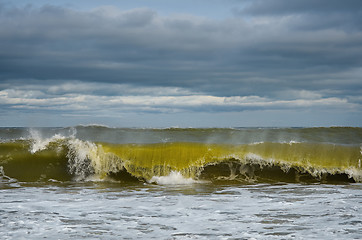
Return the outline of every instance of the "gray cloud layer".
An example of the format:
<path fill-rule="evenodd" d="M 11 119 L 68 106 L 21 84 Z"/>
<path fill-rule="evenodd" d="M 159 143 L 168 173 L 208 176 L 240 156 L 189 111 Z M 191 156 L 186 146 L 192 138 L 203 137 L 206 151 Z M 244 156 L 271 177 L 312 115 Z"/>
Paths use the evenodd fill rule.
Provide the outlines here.
<path fill-rule="evenodd" d="M 97 96 L 99 102 L 108 101 L 134 107 L 129 101 L 136 103 L 140 110 L 193 109 L 205 106 L 211 111 L 240 111 L 244 109 L 291 108 L 303 106 L 344 107 L 352 111 L 361 111 L 362 67 L 362 1 L 328 1 L 314 0 L 306 1 L 259 0 L 255 1 L 239 1 L 244 4 L 234 10 L 228 19 L 219 20 L 189 15 L 179 15 L 161 16 L 156 10 L 145 8 L 125 10 L 110 6 L 103 6 L 90 11 L 82 11 L 50 5 L 39 8 L 26 7 L 18 8 L 0 5 L 0 93 L 1 105 L 8 107 L 31 106 L 36 107 L 39 99 L 66 98 L 75 93 L 75 89 L 64 89 L 74 81 L 83 85 L 100 83 L 107 87 L 92 87 L 77 94 Z M 27 86 L 34 91 L 33 85 L 47 86 L 43 93 L 32 100 L 22 97 Z M 151 96 L 152 100 L 143 104 L 135 100 L 140 96 Z M 130 92 L 116 90 L 129 86 Z M 137 94 L 136 89 L 145 89 L 146 93 L 141 90 Z M 127 95 L 136 99 L 126 100 Z M 63 105 L 73 108 L 64 101 Z M 194 104 L 197 97 L 200 104 Z M 174 101 L 166 98 L 175 97 Z M 155 91 L 161 94 L 146 91 Z"/>

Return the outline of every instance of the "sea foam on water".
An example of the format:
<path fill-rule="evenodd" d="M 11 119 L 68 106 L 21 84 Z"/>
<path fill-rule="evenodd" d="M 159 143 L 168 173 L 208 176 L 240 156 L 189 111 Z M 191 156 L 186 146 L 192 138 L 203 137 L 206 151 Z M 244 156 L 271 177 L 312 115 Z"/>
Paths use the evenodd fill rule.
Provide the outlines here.
<path fill-rule="evenodd" d="M 177 171 L 171 171 L 169 175 L 167 176 L 153 176 L 150 180 L 149 182 L 151 183 L 155 183 L 163 185 L 181 185 L 197 183 L 198 181 L 195 180 L 191 178 L 187 178 L 183 177 L 181 173 Z"/>

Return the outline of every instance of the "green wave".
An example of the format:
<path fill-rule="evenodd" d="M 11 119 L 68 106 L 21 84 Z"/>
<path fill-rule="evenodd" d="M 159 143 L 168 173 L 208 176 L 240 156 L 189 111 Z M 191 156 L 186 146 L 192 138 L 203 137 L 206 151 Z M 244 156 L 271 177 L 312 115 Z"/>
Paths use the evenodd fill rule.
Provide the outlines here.
<path fill-rule="evenodd" d="M 99 150 L 105 158 L 99 158 L 94 166 L 97 172 L 101 172 L 108 167 L 103 164 L 117 163 L 110 159 L 118 159 L 122 160 L 122 166 L 128 170 L 134 176 L 150 179 L 154 176 L 162 176 L 170 174 L 171 171 L 179 171 L 186 177 L 199 178 L 204 170 L 209 166 L 220 166 L 226 163 L 228 166 L 235 165 L 233 170 L 230 166 L 230 175 L 232 178 L 236 175 L 245 176 L 256 174 L 246 171 L 247 167 L 258 166 L 259 169 L 276 167 L 287 173 L 291 169 L 300 173 L 307 173 L 319 180 L 325 175 L 347 174 L 348 176 L 356 181 L 361 181 L 361 151 L 359 146 L 339 146 L 328 144 L 294 143 L 265 143 L 241 145 L 233 145 L 190 143 L 162 143 L 158 144 L 145 144 L 141 145 L 133 144 L 118 145 L 110 144 L 101 144 Z"/>
<path fill-rule="evenodd" d="M 360 145 L 343 145 L 312 143 L 279 143 L 267 142 L 263 143 L 234 145 L 228 144 L 212 144 L 188 142 L 181 142 L 146 144 L 113 144 L 101 142 L 95 143 L 72 138 L 51 140 L 44 148 L 32 151 L 34 142 L 30 140 L 19 140 L 0 143 L 0 165 L 3 169 L 3 175 L 22 181 L 43 181 L 51 179 L 60 181 L 85 180 L 106 180 L 115 179 L 122 182 L 135 181 L 149 181 L 156 176 L 166 176 L 173 172 L 179 172 L 186 178 L 215 182 L 220 181 L 259 182 L 304 182 L 314 181 L 331 182 L 335 181 L 350 182 L 362 182 L 361 156 L 362 152 Z"/>
<path fill-rule="evenodd" d="M 2 166 L 4 171 L 7 176 L 17 179 L 20 181 L 36 181 L 44 179 L 55 179 L 62 181 L 70 180 L 72 177 L 68 170 L 68 165 L 67 150 L 60 144 L 52 143 L 45 149 L 32 154 L 31 151 L 31 142 L 27 141 L 14 141 L 10 142 L 0 143 L 0 166 Z"/>

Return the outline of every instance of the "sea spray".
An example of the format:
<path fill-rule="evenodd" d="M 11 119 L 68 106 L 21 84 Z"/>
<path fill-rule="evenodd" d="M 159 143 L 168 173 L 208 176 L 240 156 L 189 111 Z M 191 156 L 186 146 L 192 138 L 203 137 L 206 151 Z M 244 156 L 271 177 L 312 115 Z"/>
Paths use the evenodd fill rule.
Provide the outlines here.
<path fill-rule="evenodd" d="M 45 150 L 51 142 L 53 142 L 63 140 L 65 139 L 65 137 L 59 134 L 55 134 L 54 136 L 47 138 L 42 137 L 41 133 L 38 131 L 34 129 L 30 129 L 29 131 L 30 137 L 29 137 L 32 144 L 31 144 L 30 148 L 30 152 L 33 154 L 39 151 Z"/>
<path fill-rule="evenodd" d="M 75 180 L 79 181 L 82 180 L 90 180 L 95 181 L 106 180 L 108 175 L 120 172 L 125 166 L 125 162 L 113 154 L 104 152 L 101 144 L 96 144 L 88 141 L 84 141 L 77 139 L 72 138 L 67 141 L 68 153 L 67 152 L 68 164 L 69 172 L 75 176 Z"/>
<path fill-rule="evenodd" d="M 67 145 L 69 149 L 67 155 L 69 172 L 75 176 L 77 180 L 83 180 L 87 177 L 95 173 L 91 163 L 92 159 L 96 157 L 96 147 L 94 143 L 86 142 L 82 141 L 78 139 L 69 139 Z"/>

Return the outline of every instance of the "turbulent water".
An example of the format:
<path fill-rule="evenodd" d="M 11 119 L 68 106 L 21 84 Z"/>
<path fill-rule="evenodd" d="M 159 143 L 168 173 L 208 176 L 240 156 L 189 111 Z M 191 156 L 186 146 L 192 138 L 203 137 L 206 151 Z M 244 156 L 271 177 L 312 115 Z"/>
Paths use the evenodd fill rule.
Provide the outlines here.
<path fill-rule="evenodd" d="M 362 166 L 362 128 L 335 127 L 331 128 L 251 128 L 209 129 L 128 129 L 97 126 L 78 126 L 67 128 L 0 128 L 0 232 L 4 233 L 3 239 L 47 238 L 52 239 L 78 238 L 95 239 L 186 239 L 303 239 L 307 238 L 322 239 L 359 239 L 362 235 Z"/>

